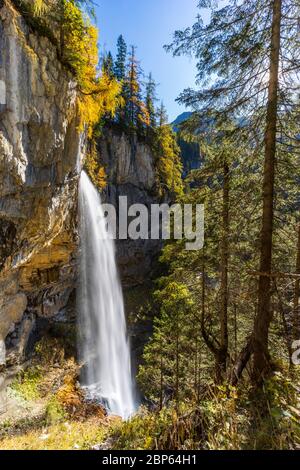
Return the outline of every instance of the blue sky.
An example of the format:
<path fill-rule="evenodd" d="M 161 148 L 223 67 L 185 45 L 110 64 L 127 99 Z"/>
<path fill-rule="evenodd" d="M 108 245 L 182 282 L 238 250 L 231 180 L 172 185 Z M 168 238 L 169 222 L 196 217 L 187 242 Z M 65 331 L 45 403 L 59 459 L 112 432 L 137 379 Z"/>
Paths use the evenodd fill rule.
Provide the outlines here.
<path fill-rule="evenodd" d="M 98 26 L 100 31 L 100 49 L 110 50 L 115 54 L 115 46 L 118 36 L 122 33 L 128 45 L 136 45 L 138 58 L 146 75 L 151 71 L 155 79 L 159 84 L 158 94 L 163 100 L 168 110 L 170 121 L 186 109 L 174 101 L 183 89 L 190 86 L 194 86 L 195 70 L 195 63 L 188 57 L 173 58 L 172 54 L 168 54 L 163 50 L 163 45 L 171 42 L 173 32 L 177 29 L 182 29 L 193 24 L 198 12 L 197 6 L 198 0 L 95 0 L 98 5 L 96 9 Z"/>

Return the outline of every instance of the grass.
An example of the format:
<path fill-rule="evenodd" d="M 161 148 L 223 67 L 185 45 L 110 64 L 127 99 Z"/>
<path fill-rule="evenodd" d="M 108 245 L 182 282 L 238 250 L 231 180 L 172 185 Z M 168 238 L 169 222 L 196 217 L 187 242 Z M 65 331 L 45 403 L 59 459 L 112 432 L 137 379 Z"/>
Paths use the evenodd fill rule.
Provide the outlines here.
<path fill-rule="evenodd" d="M 31 367 L 19 374 L 8 390 L 8 394 L 13 411 L 0 425 L 0 450 L 59 450 L 90 449 L 95 445 L 101 444 L 105 439 L 107 435 L 119 420 L 106 417 L 103 408 L 96 404 L 86 402 L 78 383 L 78 367 L 73 357 L 66 359 L 63 348 L 59 341 L 52 338 L 44 338 L 36 347 Z"/>
<path fill-rule="evenodd" d="M 55 424 L 61 422 L 65 420 L 67 415 L 65 410 L 63 406 L 59 401 L 56 396 L 53 396 L 47 403 L 45 412 L 46 414 L 46 423 L 49 424 Z"/>
<path fill-rule="evenodd" d="M 203 429 L 198 409 L 189 409 L 185 405 L 185 409 L 179 417 L 173 407 L 165 407 L 160 411 L 152 412 L 143 407 L 130 421 L 119 422 L 111 432 L 111 438 L 114 450 L 164 450 L 185 449 L 194 450 L 200 447 L 200 442 L 203 437 Z"/>
<path fill-rule="evenodd" d="M 20 373 L 16 379 L 11 386 L 12 390 L 13 390 L 22 398 L 27 401 L 36 400 L 40 398 L 40 393 L 38 387 L 42 380 L 42 376 L 41 369 L 37 367 L 35 367 L 24 372 Z"/>
<path fill-rule="evenodd" d="M 3 421 L 0 427 L 0 450 L 61 450 L 90 449 L 105 442 L 108 447 L 117 450 L 193 450 L 197 449 L 218 450 L 237 450 L 300 449 L 300 373 L 295 370 L 291 373 L 281 367 L 266 381 L 262 390 L 254 390 L 247 381 L 241 382 L 238 388 L 207 386 L 199 402 L 185 401 L 180 404 L 180 411 L 178 415 L 171 403 L 160 411 L 151 411 L 144 407 L 129 421 L 123 422 L 119 419 L 107 418 L 102 408 L 95 404 L 86 403 L 78 383 L 78 367 L 74 359 L 65 357 L 62 346 L 57 340 L 43 339 L 36 348 L 36 354 L 31 367 L 17 377 L 12 386 L 10 396 L 15 402 L 16 414 Z M 18 403 L 22 404 L 23 412 L 18 415 Z"/>
<path fill-rule="evenodd" d="M 285 373 L 277 372 L 266 383 L 261 391 L 252 389 L 250 384 L 244 383 L 240 385 L 238 389 L 221 387 L 208 390 L 197 405 L 193 403 L 183 403 L 178 417 L 172 405 L 159 412 L 154 412 L 144 409 L 129 422 L 122 422 L 112 430 L 114 449 L 121 450 L 127 449 L 156 450 L 193 450 L 197 449 L 212 450 L 281 450 L 300 449 L 300 420 L 299 377 L 288 377 Z"/>
<path fill-rule="evenodd" d="M 109 427 L 107 423 L 99 423 L 98 419 L 92 417 L 83 422 L 79 421 L 68 421 L 29 431 L 22 435 L 10 436 L 3 438 L 0 442 L 0 450 L 87 450 L 98 444 L 103 442 L 108 431 Z"/>

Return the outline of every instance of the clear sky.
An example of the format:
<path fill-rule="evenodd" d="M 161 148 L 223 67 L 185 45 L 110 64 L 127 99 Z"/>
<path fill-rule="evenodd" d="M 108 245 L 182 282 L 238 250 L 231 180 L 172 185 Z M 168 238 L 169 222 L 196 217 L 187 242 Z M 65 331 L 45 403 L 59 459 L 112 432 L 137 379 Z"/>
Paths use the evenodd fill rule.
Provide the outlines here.
<path fill-rule="evenodd" d="M 100 49 L 110 50 L 115 54 L 118 35 L 123 34 L 127 44 L 137 46 L 137 54 L 145 74 L 152 72 L 154 78 L 159 84 L 158 95 L 164 102 L 168 110 L 170 121 L 174 120 L 178 114 L 187 110 L 174 101 L 183 89 L 190 86 L 194 87 L 195 69 L 195 64 L 192 59 L 185 57 L 173 58 L 172 54 L 164 52 L 163 45 L 171 42 L 173 33 L 177 29 L 182 29 L 193 24 L 198 12 L 197 6 L 198 0 L 95 0 L 98 5 L 96 9 L 98 26 L 100 31 Z"/>

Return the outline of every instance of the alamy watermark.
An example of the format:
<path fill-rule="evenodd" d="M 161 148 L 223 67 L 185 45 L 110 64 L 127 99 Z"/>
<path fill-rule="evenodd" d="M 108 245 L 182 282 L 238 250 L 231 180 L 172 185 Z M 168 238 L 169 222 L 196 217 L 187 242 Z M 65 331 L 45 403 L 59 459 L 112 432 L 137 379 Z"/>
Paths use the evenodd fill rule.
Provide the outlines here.
<path fill-rule="evenodd" d="M 131 239 L 132 240 L 160 240 L 158 239 L 166 240 L 170 239 L 181 240 L 185 240 L 185 249 L 190 251 L 203 249 L 204 239 L 204 205 L 200 204 L 175 204 L 171 206 L 167 204 L 151 204 L 149 207 L 143 204 L 138 204 L 128 205 L 127 196 L 119 196 L 119 203 L 118 218 L 116 209 L 114 205 L 108 203 L 102 205 L 107 226 L 106 226 L 108 238 L 123 240 Z"/>

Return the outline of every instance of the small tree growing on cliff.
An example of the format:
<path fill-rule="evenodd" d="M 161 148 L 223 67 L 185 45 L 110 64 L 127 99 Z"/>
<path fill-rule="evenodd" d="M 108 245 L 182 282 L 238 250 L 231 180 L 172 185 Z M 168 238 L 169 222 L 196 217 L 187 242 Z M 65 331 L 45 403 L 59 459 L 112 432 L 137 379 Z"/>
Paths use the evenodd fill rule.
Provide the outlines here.
<path fill-rule="evenodd" d="M 138 61 L 136 57 L 136 48 L 132 45 L 127 66 L 127 73 L 124 81 L 123 90 L 123 94 L 125 101 L 125 123 L 131 135 L 137 132 L 141 134 L 144 133 L 145 128 L 150 124 L 148 111 L 142 99 L 140 79 L 142 72 Z"/>
<path fill-rule="evenodd" d="M 114 67 L 114 63 L 112 55 L 110 51 L 106 54 L 105 54 L 102 60 L 102 69 L 105 74 L 112 79 L 115 78 Z"/>
<path fill-rule="evenodd" d="M 127 48 L 127 47 L 126 43 L 122 35 L 120 35 L 117 42 L 117 54 L 115 63 L 114 68 L 114 73 L 116 77 L 119 81 L 123 81 L 125 79 L 126 71 Z"/>
<path fill-rule="evenodd" d="M 146 87 L 145 102 L 149 118 L 150 127 L 153 129 L 156 127 L 157 121 L 156 117 L 157 119 L 156 113 L 155 104 L 157 100 L 156 93 L 156 89 L 157 85 L 152 76 L 152 73 L 150 73 L 147 80 Z"/>
<path fill-rule="evenodd" d="M 168 124 L 168 116 L 166 108 L 163 102 L 161 102 L 160 106 L 157 111 L 157 116 L 158 126 L 161 127 Z"/>
<path fill-rule="evenodd" d="M 175 195 L 181 195 L 183 191 L 182 172 L 182 166 L 180 149 L 177 143 L 176 135 L 168 123 L 168 118 L 166 110 L 162 102 L 157 114 L 158 118 L 158 125 L 155 129 L 152 141 L 152 147 L 156 160 L 155 160 L 158 182 L 162 194 L 168 191 Z"/>

